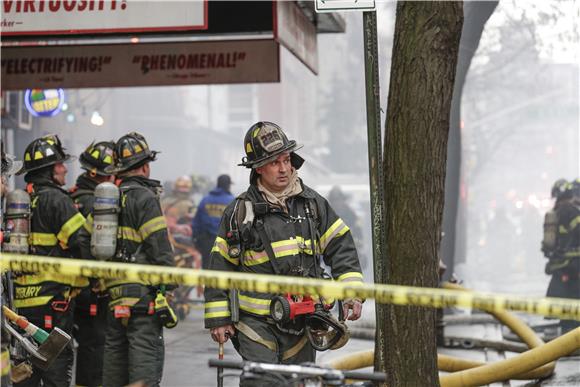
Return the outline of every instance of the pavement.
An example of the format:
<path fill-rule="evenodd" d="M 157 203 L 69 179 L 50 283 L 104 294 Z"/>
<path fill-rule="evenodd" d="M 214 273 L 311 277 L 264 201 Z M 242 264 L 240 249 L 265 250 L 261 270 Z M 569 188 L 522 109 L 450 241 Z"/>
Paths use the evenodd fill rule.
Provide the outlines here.
<path fill-rule="evenodd" d="M 202 305 L 195 305 L 190 315 L 175 328 L 171 330 L 165 330 L 166 352 L 164 374 L 161 386 L 172 387 L 208 387 L 217 385 L 217 369 L 208 367 L 208 360 L 218 358 L 218 345 L 212 341 L 208 331 L 203 326 L 203 314 Z M 512 381 L 508 383 L 493 383 L 489 387 L 522 386 L 580 386 L 580 356 L 561 358 L 557 363 L 555 375 L 545 381 Z M 497 340 L 501 335 L 501 328 L 498 324 L 486 323 L 468 325 L 455 325 L 451 327 L 446 327 L 446 334 L 465 337 L 476 337 Z M 317 356 L 317 363 L 323 364 L 331 360 L 354 352 L 373 348 L 375 342 L 368 340 L 352 339 L 342 348 L 335 351 L 319 352 Z M 489 362 L 516 355 L 512 353 L 498 353 L 490 350 L 460 349 L 440 349 L 440 352 L 470 359 Z M 239 386 L 239 372 L 226 370 L 226 374 L 231 376 L 224 378 L 224 387 Z M 365 320 L 360 322 L 360 326 L 371 324 L 374 319 L 374 306 L 370 300 L 365 306 Z M 240 361 L 241 359 L 230 342 L 225 345 L 224 360 Z"/>
<path fill-rule="evenodd" d="M 203 327 L 203 311 L 201 305 L 196 305 L 186 320 L 180 321 L 177 327 L 171 330 L 165 330 L 165 341 L 166 353 L 162 386 L 171 387 L 191 386 L 208 387 L 217 385 L 217 369 L 208 367 L 208 360 L 218 358 L 218 345 L 211 338 L 208 330 Z M 365 340 L 352 339 L 342 348 L 335 351 L 329 351 L 317 354 L 317 362 L 324 363 L 330 360 L 353 352 L 372 348 L 375 343 Z M 229 340 L 224 347 L 224 360 L 242 361 Z M 224 378 L 224 387 L 233 387 L 239 385 L 239 372 L 226 370 L 225 373 L 233 376 Z"/>

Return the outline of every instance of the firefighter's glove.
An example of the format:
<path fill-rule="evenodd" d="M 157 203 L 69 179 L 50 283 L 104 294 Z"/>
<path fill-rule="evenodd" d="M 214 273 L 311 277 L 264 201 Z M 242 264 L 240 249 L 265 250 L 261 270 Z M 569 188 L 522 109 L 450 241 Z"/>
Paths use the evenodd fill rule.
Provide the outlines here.
<path fill-rule="evenodd" d="M 361 317 L 362 309 L 362 300 L 359 298 L 346 298 L 343 302 L 343 308 L 344 320 L 351 320 L 353 321 L 358 319 Z"/>
<path fill-rule="evenodd" d="M 173 310 L 168 303 L 166 298 L 164 294 L 160 291 L 158 291 L 155 300 L 155 314 L 157 315 L 164 327 L 171 329 L 177 326 L 178 320 Z"/>

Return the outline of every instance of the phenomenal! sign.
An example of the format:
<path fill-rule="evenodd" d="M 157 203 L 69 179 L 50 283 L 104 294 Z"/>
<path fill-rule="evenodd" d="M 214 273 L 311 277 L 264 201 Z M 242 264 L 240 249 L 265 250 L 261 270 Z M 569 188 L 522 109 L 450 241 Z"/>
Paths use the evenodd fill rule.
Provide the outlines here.
<path fill-rule="evenodd" d="M 218 41 L 176 43 L 134 44 L 79 46 L 14 47 L 4 47 L 2 51 L 1 66 L 2 88 L 6 90 L 33 88 L 73 88 L 208 84 L 270 82 L 278 82 L 280 78 L 279 63 L 279 45 L 273 39 L 258 40 Z"/>
<path fill-rule="evenodd" d="M 1 5 L 2 13 L 0 24 L 1 28 L 0 35 L 42 35 L 135 32 L 166 31 L 207 29 L 207 0 L 185 1 L 85 0 L 60 0 L 56 1 L 34 0 L 4 0 Z"/>

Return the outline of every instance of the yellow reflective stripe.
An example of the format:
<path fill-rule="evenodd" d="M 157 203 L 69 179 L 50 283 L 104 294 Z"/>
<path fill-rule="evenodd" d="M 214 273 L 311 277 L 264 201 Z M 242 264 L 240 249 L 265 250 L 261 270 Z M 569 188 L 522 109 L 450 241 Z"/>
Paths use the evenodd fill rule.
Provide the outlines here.
<path fill-rule="evenodd" d="M 274 252 L 276 258 L 280 258 L 286 256 L 296 255 L 300 253 L 300 250 L 297 239 L 291 239 L 289 240 L 284 240 L 278 241 L 271 243 L 272 248 Z"/>
<path fill-rule="evenodd" d="M 311 240 L 306 240 L 302 237 L 296 237 L 296 239 L 291 239 L 278 241 L 271 243 L 272 248 L 276 258 L 281 258 L 283 257 L 297 255 L 303 252 L 312 256 L 312 251 L 310 248 Z M 244 259 L 243 264 L 246 266 L 252 266 L 264 263 L 270 261 L 266 251 L 245 250 L 244 255 Z"/>
<path fill-rule="evenodd" d="M 305 240 L 303 237 L 297 236 L 296 239 L 301 247 L 301 250 L 307 254 L 312 255 L 311 239 Z"/>
<path fill-rule="evenodd" d="M 147 239 L 150 235 L 157 231 L 167 228 L 166 222 L 164 216 L 158 216 L 148 221 L 140 227 L 139 232 L 143 240 Z"/>
<path fill-rule="evenodd" d="M 579 257 L 580 255 L 580 251 L 569 251 L 571 252 L 567 252 L 563 255 L 568 258 L 573 257 Z"/>
<path fill-rule="evenodd" d="M 265 251 L 259 252 L 252 250 L 246 250 L 244 253 L 244 257 L 243 264 L 246 266 L 252 266 L 264 263 L 269 261 L 269 257 Z"/>
<path fill-rule="evenodd" d="M 216 301 L 210 302 L 205 303 L 205 309 L 204 318 L 209 318 L 230 317 L 231 315 L 228 304 L 228 301 Z"/>
<path fill-rule="evenodd" d="M 250 297 L 249 296 L 239 295 L 239 299 L 240 309 L 249 312 L 259 315 L 270 315 L 270 304 L 271 300 L 267 299 L 262 299 Z"/>
<path fill-rule="evenodd" d="M 105 280 L 105 285 L 108 289 L 114 287 L 122 285 L 136 284 L 145 285 L 151 285 L 151 283 L 150 282 L 142 281 L 137 281 L 133 279 L 128 281 L 129 280 L 124 280 L 118 279 L 120 280 Z"/>
<path fill-rule="evenodd" d="M 204 313 L 204 318 L 214 318 L 227 317 L 231 317 L 231 313 L 228 309 L 227 311 L 216 312 L 208 313 Z"/>
<path fill-rule="evenodd" d="M 579 215 L 572 220 L 569 225 L 569 229 L 572 230 L 579 224 L 580 224 L 580 215 Z"/>
<path fill-rule="evenodd" d="M 0 363 L 1 376 L 8 376 L 10 373 L 11 368 L 9 352 L 8 349 L 4 349 L 1 354 Z"/>
<path fill-rule="evenodd" d="M 42 306 L 47 304 L 52 300 L 53 296 L 42 296 L 40 297 L 36 297 L 24 299 L 15 299 L 14 302 L 14 307 L 19 308 L 26 308 L 31 307 Z"/>
<path fill-rule="evenodd" d="M 68 220 L 61 228 L 61 229 L 57 235 L 58 239 L 65 248 L 68 243 L 69 237 L 73 234 L 81 227 L 82 227 L 86 220 L 81 213 L 77 213 Z"/>
<path fill-rule="evenodd" d="M 46 273 L 42 274 L 28 275 L 19 276 L 14 279 L 14 283 L 18 285 L 26 286 L 30 285 L 34 285 L 49 281 L 67 285 L 74 287 L 83 287 L 89 285 L 88 279 L 84 277 L 65 275 L 54 273 Z"/>
<path fill-rule="evenodd" d="M 205 305 L 205 309 L 212 308 L 227 306 L 228 306 L 228 301 L 226 300 L 222 301 L 206 302 Z"/>
<path fill-rule="evenodd" d="M 320 245 L 321 251 L 324 251 L 328 245 L 334 238 L 342 235 L 349 231 L 349 229 L 343 221 L 343 220 L 339 218 L 334 223 L 322 236 L 320 239 Z"/>
<path fill-rule="evenodd" d="M 87 218 L 85 224 L 84 222 L 83 226 L 88 233 L 91 234 L 92 234 L 93 230 L 93 218 L 92 214 L 89 214 Z"/>
<path fill-rule="evenodd" d="M 53 246 L 57 245 L 58 241 L 57 236 L 51 233 L 31 233 L 29 239 L 29 241 L 31 245 L 40 246 Z"/>
<path fill-rule="evenodd" d="M 341 275 L 337 278 L 337 281 L 352 282 L 356 281 L 357 282 L 362 282 L 363 277 L 362 273 L 358 272 L 348 272 Z"/>
<path fill-rule="evenodd" d="M 132 306 L 139 302 L 140 298 L 132 297 L 121 297 L 121 298 L 114 300 L 110 301 L 109 303 L 109 307 L 112 308 L 115 306 L 119 305 L 128 306 Z"/>
<path fill-rule="evenodd" d="M 226 241 L 222 238 L 218 236 L 215 241 L 214 245 L 211 251 L 213 254 L 213 252 L 217 252 L 225 259 L 231 263 L 235 265 L 239 265 L 239 259 L 237 258 L 231 258 L 229 255 L 228 251 L 229 249 Z"/>
<path fill-rule="evenodd" d="M 142 239 L 139 233 L 135 229 L 128 227 L 123 226 L 118 228 L 117 238 L 122 239 L 129 240 L 134 242 L 141 243 Z"/>

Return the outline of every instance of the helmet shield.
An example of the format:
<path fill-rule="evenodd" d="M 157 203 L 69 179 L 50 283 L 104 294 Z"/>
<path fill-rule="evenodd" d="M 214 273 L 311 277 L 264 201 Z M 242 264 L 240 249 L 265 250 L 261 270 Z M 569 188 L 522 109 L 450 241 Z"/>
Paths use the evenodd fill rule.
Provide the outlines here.
<path fill-rule="evenodd" d="M 287 136 L 279 126 L 270 122 L 264 121 L 254 124 L 247 132 L 244 141 L 244 147 L 246 155 L 238 165 L 250 168 L 258 168 L 268 163 L 284 152 L 293 152 L 303 147 L 297 144 L 295 140 L 288 140 Z M 293 157 L 293 161 L 295 160 L 299 161 L 295 167 L 299 168 L 302 164 L 304 160 L 298 156 L 299 160 Z"/>
<path fill-rule="evenodd" d="M 16 174 L 18 175 L 53 165 L 60 162 L 64 162 L 73 159 L 70 154 L 66 153 L 58 136 L 51 134 L 32 141 L 26 148 L 24 156 L 24 165 Z"/>

